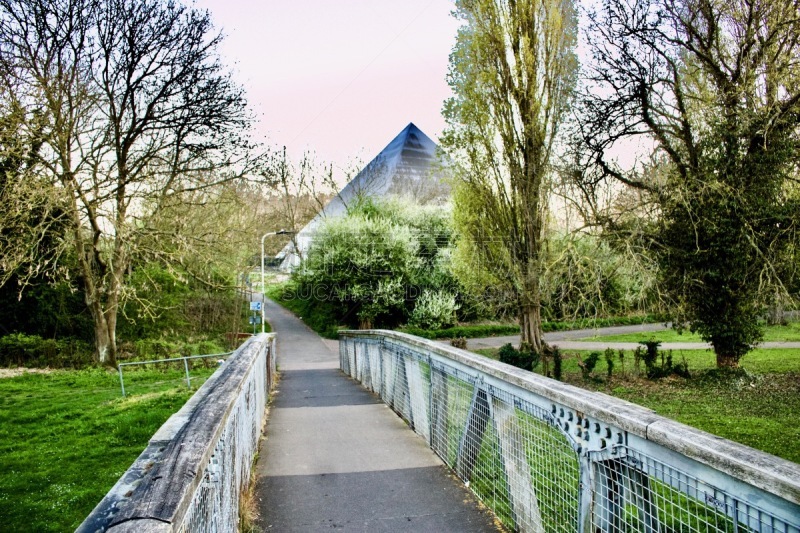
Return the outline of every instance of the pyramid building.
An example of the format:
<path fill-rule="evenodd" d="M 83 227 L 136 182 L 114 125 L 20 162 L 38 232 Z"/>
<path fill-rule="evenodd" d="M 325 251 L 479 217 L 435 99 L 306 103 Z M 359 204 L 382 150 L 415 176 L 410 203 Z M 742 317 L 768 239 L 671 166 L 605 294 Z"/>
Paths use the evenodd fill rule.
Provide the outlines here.
<path fill-rule="evenodd" d="M 412 123 L 410 123 L 335 196 L 296 236 L 277 256 L 282 259 L 280 269 L 286 271 L 298 266 L 313 242 L 314 233 L 327 218 L 345 216 L 349 205 L 355 202 L 358 198 L 396 196 L 408 198 L 420 204 L 442 203 L 449 198 L 449 188 L 444 179 L 445 170 L 437 144 Z"/>

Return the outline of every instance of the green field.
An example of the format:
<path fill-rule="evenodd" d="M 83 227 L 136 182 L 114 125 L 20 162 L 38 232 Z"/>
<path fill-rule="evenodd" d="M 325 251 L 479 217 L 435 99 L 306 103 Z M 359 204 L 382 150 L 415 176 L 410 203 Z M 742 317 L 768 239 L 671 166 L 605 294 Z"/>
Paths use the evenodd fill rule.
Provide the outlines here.
<path fill-rule="evenodd" d="M 0 501 L 1 531 L 73 531 L 83 520 L 146 446 L 150 438 L 169 416 L 180 408 L 193 392 L 187 389 L 182 370 L 125 370 L 127 398 L 121 398 L 118 375 L 112 370 L 92 369 L 80 371 L 55 371 L 43 374 L 30 374 L 0 379 Z M 199 386 L 214 369 L 199 366 L 191 371 L 193 388 Z"/>
<path fill-rule="evenodd" d="M 786 429 L 794 426 L 797 414 L 800 410 L 800 349 L 757 349 L 745 356 L 740 363 L 745 372 L 735 375 L 719 375 L 715 370 L 715 357 L 709 350 L 672 350 L 673 363 L 685 360 L 692 375 L 690 380 L 674 376 L 657 380 L 648 380 L 643 377 L 643 364 L 636 370 L 632 352 L 626 351 L 622 364 L 616 351 L 612 376 L 608 378 L 606 361 L 601 357 L 590 379 L 584 381 L 577 363 L 577 354 L 585 359 L 589 352 L 569 351 L 565 353 L 563 365 L 563 380 L 577 386 L 598 391 L 645 406 L 664 416 L 697 428 L 796 462 L 800 463 L 800 445 L 795 432 Z M 483 349 L 476 352 L 488 357 L 497 358 L 497 349 Z"/>
<path fill-rule="evenodd" d="M 669 329 L 657 332 L 648 332 L 603 336 L 598 336 L 582 339 L 588 341 L 599 340 L 613 342 L 636 342 L 648 340 L 657 340 L 663 343 L 694 342 L 703 342 L 700 336 L 687 331 L 680 333 L 672 329 Z M 786 325 L 778 326 L 769 326 L 765 328 L 764 337 L 764 342 L 800 342 L 800 322 L 794 322 Z"/>

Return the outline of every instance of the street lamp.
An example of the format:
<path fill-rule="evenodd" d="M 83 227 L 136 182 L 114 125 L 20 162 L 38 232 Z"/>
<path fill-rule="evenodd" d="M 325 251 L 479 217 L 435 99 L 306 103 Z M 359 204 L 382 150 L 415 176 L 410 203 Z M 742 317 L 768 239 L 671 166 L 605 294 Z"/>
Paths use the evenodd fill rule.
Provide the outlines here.
<path fill-rule="evenodd" d="M 265 233 L 261 238 L 261 278 L 262 300 L 262 333 L 265 333 L 264 314 L 265 292 L 265 239 L 269 236 L 291 234 L 295 232 L 293 232 L 282 229 L 278 231 Z"/>

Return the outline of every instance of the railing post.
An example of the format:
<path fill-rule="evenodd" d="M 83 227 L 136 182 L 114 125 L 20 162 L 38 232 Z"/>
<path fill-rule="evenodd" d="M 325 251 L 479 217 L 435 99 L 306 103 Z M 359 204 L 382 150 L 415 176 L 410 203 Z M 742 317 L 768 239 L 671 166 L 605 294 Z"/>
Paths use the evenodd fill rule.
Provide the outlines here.
<path fill-rule="evenodd" d="M 395 406 L 407 420 L 411 428 L 415 430 L 415 425 L 414 414 L 411 407 L 411 397 L 409 383 L 406 366 L 406 357 L 399 354 L 394 354 L 395 358 L 395 365 L 397 372 L 395 386 L 400 385 L 400 389 L 399 403 L 398 400 L 397 391 L 395 391 Z"/>
<path fill-rule="evenodd" d="M 595 484 L 594 465 L 587 453 L 579 457 L 579 490 L 578 513 L 578 529 L 579 533 L 593 533 L 593 515 L 595 488 Z"/>
<path fill-rule="evenodd" d="M 432 448 L 439 453 L 441 457 L 447 460 L 448 448 L 448 407 L 449 403 L 448 380 L 448 376 L 441 369 L 435 368 L 431 360 L 430 381 L 430 385 L 431 393 L 430 404 L 431 436 L 430 440 Z M 443 449 L 437 449 L 437 439 L 442 439 Z"/>
<path fill-rule="evenodd" d="M 521 436 L 515 407 L 493 396 L 491 400 L 493 423 L 498 436 L 501 459 L 506 477 L 510 503 L 517 530 L 523 533 L 544 533 L 544 527 L 528 461 L 525 455 L 525 446 Z"/>
<path fill-rule="evenodd" d="M 489 419 L 489 407 L 486 391 L 481 384 L 476 382 L 470 407 L 467 416 L 466 423 L 458 449 L 457 470 L 458 474 L 465 482 L 469 481 L 476 461 L 479 455 L 484 433 Z"/>
<path fill-rule="evenodd" d="M 404 363 L 406 380 L 409 393 L 409 411 L 414 424 L 415 431 L 424 437 L 429 441 L 430 435 L 430 427 L 429 410 L 425 403 L 429 388 L 424 387 L 421 366 L 419 360 L 412 356 L 407 356 Z"/>

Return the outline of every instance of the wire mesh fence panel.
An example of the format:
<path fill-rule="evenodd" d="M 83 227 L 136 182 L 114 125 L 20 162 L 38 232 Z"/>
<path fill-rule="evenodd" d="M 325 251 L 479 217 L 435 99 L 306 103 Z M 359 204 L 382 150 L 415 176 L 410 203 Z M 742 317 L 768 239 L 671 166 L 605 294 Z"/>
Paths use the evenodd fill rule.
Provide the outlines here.
<path fill-rule="evenodd" d="M 518 529 L 526 531 L 576 531 L 578 522 L 580 470 L 578 455 L 560 429 L 554 427 L 552 417 L 545 409 L 515 397 L 506 391 L 494 389 L 492 393 L 492 407 L 494 424 L 497 430 L 506 472 L 513 521 Z"/>
<path fill-rule="evenodd" d="M 509 529 L 522 532 L 641 533 L 710 533 L 725 532 L 800 533 L 800 466 L 673 422 L 635 405 L 557 382 L 460 350 L 396 332 L 345 332 L 340 343 L 342 370 L 377 392 L 431 447 Z"/>
<path fill-rule="evenodd" d="M 268 388 L 267 379 L 267 353 L 256 361 L 254 368 L 242 385 L 240 393 L 229 415 L 206 468 L 202 483 L 203 490 L 197 491 L 178 530 L 182 532 L 211 531 L 234 531 L 238 529 L 239 515 L 239 498 L 249 481 L 251 468 L 257 449 L 263 416 L 266 405 Z"/>
<path fill-rule="evenodd" d="M 444 372 L 441 366 L 432 366 L 434 374 L 439 374 L 441 378 L 440 386 L 432 390 L 432 398 L 431 403 L 441 412 L 440 417 L 437 421 L 436 433 L 434 434 L 432 447 L 448 466 L 455 470 L 458 460 L 459 449 L 473 394 L 474 384 Z"/>
<path fill-rule="evenodd" d="M 782 519 L 759 507 L 755 501 L 751 502 L 712 485 L 689 473 L 629 448 L 624 447 L 617 451 L 621 458 L 596 462 L 597 503 L 595 513 L 595 522 L 602 531 L 617 532 L 639 531 L 643 532 L 678 531 L 690 533 L 731 533 L 743 531 L 774 532 L 798 532 L 797 524 Z M 746 497 L 758 499 L 755 494 Z"/>

